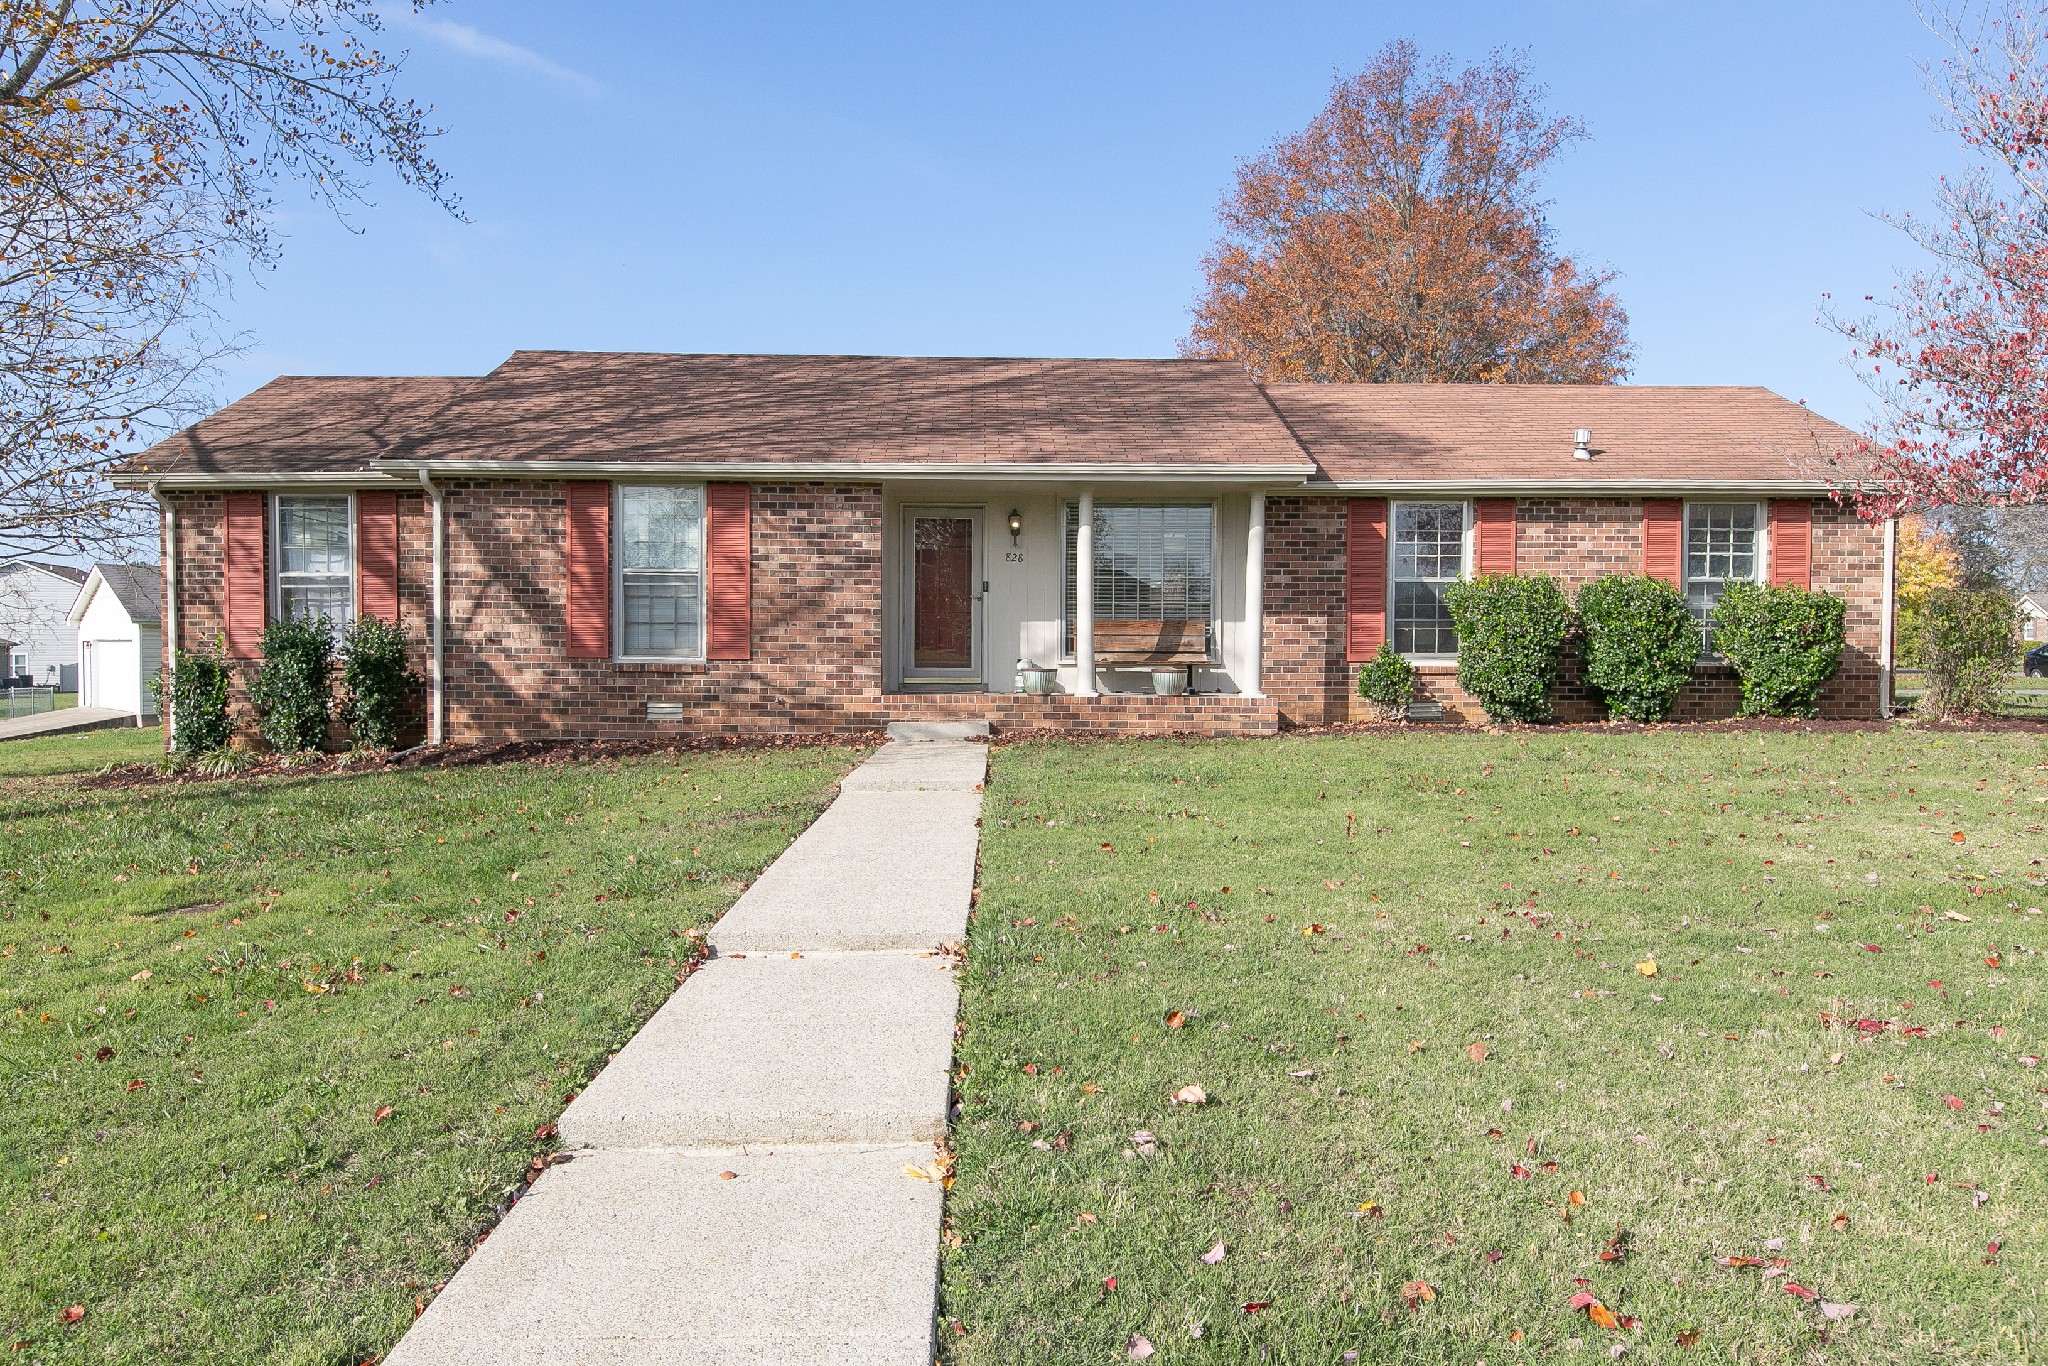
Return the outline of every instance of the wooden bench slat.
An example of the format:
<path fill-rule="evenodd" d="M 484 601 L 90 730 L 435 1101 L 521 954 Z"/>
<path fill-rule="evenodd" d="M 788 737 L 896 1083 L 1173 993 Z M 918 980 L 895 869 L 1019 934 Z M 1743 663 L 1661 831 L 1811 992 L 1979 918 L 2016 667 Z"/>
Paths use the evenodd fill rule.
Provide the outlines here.
<path fill-rule="evenodd" d="M 1208 626 L 1206 621 L 1190 620 L 1099 619 L 1095 624 L 1095 651 L 1098 662 L 1156 663 L 1186 664 L 1207 662 L 1209 657 L 1207 642 Z"/>

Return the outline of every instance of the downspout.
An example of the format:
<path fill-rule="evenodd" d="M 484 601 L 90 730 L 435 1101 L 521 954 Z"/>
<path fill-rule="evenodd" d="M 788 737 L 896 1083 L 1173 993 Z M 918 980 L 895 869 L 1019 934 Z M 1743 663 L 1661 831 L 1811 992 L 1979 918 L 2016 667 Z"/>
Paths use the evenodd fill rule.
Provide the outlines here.
<path fill-rule="evenodd" d="M 174 674 L 179 646 L 178 625 L 178 598 L 177 523 L 175 505 L 160 493 L 157 482 L 152 479 L 147 486 L 148 493 L 159 506 L 163 514 L 162 547 L 165 598 L 163 627 L 166 639 L 159 648 L 168 654 L 160 661 L 167 686 L 160 701 L 162 723 L 171 737 L 175 737 L 174 698 Z"/>
<path fill-rule="evenodd" d="M 443 492 L 432 481 L 425 468 L 418 471 L 419 480 L 430 501 L 431 546 L 430 685 L 430 705 L 428 723 L 428 744 L 436 747 L 445 743 L 444 630 L 445 608 L 445 553 Z"/>
<path fill-rule="evenodd" d="M 1884 526 L 1884 571 L 1881 602 L 1881 633 L 1879 662 L 1880 678 L 1879 715 L 1888 719 L 1893 713 L 1893 694 L 1896 604 L 1896 553 L 1897 517 L 1888 517 Z"/>

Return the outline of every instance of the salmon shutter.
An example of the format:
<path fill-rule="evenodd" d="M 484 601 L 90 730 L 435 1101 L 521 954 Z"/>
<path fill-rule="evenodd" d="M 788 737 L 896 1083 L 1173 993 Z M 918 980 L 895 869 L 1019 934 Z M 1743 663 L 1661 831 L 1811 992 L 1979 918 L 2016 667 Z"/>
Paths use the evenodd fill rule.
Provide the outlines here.
<path fill-rule="evenodd" d="M 1769 541 L 1770 579 L 1773 586 L 1810 588 L 1811 557 L 1812 501 L 1804 499 L 1772 500 L 1769 506 Z"/>
<path fill-rule="evenodd" d="M 1475 502 L 1476 537 L 1475 569 L 1477 574 L 1513 574 L 1516 569 L 1516 502 L 1512 499 L 1480 499 Z"/>
<path fill-rule="evenodd" d="M 706 657 L 713 660 L 746 660 L 751 658 L 751 542 L 750 485 L 738 483 L 720 483 L 707 486 L 707 607 Z"/>
<path fill-rule="evenodd" d="M 1676 499 L 1644 499 L 1642 516 L 1643 573 L 1661 579 L 1682 590 L 1684 586 L 1683 573 L 1683 502 Z"/>
<path fill-rule="evenodd" d="M 1387 548 L 1387 501 L 1378 497 L 1347 500 L 1347 561 L 1346 584 L 1347 624 L 1347 658 L 1354 663 L 1373 660 L 1386 641 Z"/>
<path fill-rule="evenodd" d="M 243 659 L 258 658 L 267 617 L 264 548 L 265 494 L 245 492 L 226 494 L 224 526 L 224 582 L 223 623 L 229 657 Z"/>
<path fill-rule="evenodd" d="M 609 541 L 610 483 L 580 481 L 567 483 L 567 578 L 566 593 L 567 657 L 574 659 L 605 659 L 610 656 L 609 627 L 610 589 Z"/>
<path fill-rule="evenodd" d="M 357 535 L 358 615 L 376 617 L 386 622 L 396 622 L 399 614 L 398 593 L 398 525 L 397 494 L 388 492 L 365 492 L 357 495 Z"/>

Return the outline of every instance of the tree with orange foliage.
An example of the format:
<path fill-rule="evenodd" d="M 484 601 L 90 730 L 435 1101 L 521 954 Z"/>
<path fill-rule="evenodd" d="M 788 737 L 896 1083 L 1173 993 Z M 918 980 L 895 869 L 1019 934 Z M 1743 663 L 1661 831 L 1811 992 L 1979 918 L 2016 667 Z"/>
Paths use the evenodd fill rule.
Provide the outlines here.
<path fill-rule="evenodd" d="M 1615 273 L 1586 267 L 1557 252 L 1537 189 L 1541 169 L 1566 146 L 1586 135 L 1579 119 L 1547 117 L 1522 55 L 1495 52 L 1485 64 L 1453 75 L 1445 58 L 1423 60 L 1414 44 L 1398 40 L 1357 76 L 1337 81 L 1327 106 L 1305 128 L 1239 168 L 1235 189 L 1218 209 L 1223 234 L 1204 262 L 1207 281 L 1183 355 L 1236 359 L 1259 379 L 1329 382 L 1616 382 L 1632 359 L 1624 309 L 1607 289 Z"/>

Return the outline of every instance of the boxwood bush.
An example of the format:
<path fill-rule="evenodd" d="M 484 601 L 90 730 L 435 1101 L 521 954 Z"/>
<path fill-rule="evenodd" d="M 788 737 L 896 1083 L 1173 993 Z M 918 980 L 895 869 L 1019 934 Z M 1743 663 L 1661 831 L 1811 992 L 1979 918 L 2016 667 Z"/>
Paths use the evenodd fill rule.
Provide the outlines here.
<path fill-rule="evenodd" d="M 1806 717 L 1816 714 L 1820 692 L 1839 667 L 1845 643 L 1846 605 L 1841 598 L 1823 591 L 1742 583 L 1730 585 L 1713 610 L 1715 649 L 1734 666 L 1740 681 L 1743 714 Z"/>
<path fill-rule="evenodd" d="M 1458 680 L 1496 723 L 1541 721 L 1553 715 L 1548 693 L 1557 677 L 1573 618 L 1566 595 L 1556 580 L 1542 576 L 1488 575 L 1450 585 L 1445 597 L 1458 634 Z"/>
<path fill-rule="evenodd" d="M 226 747 L 233 729 L 228 717 L 229 668 L 218 642 L 194 652 L 176 651 L 168 671 L 160 667 L 149 682 L 161 713 L 168 705 L 172 722 L 172 748 L 175 754 L 198 757 Z"/>
<path fill-rule="evenodd" d="M 1586 681 L 1602 695 L 1612 719 L 1650 723 L 1664 720 L 1693 673 L 1700 647 L 1700 632 L 1684 594 L 1667 582 L 1644 574 L 1606 576 L 1582 587 L 1576 603 Z"/>
<path fill-rule="evenodd" d="M 344 635 L 340 649 L 345 700 L 343 706 L 355 745 L 368 749 L 393 749 L 415 716 L 415 699 L 422 679 L 409 665 L 407 636 L 400 626 L 368 614 L 357 618 Z"/>
<path fill-rule="evenodd" d="M 263 635 L 262 660 L 250 684 L 250 697 L 257 711 L 261 734 L 275 749 L 286 753 L 324 748 L 327 737 L 333 657 L 333 641 L 327 619 L 285 618 L 271 622 Z"/>
<path fill-rule="evenodd" d="M 1382 646 L 1375 658 L 1361 667 L 1358 678 L 1358 694 L 1372 705 L 1379 719 L 1387 721 L 1403 720 L 1412 694 L 1414 669 L 1405 658 L 1387 646 Z"/>
<path fill-rule="evenodd" d="M 1994 710 L 2008 675 L 2014 671 L 2020 650 L 2019 613 L 2012 597 L 2002 590 L 1933 589 L 1922 595 L 1918 604 L 1919 627 L 1907 659 L 1926 671 L 1926 687 L 1916 711 L 1932 717 L 1979 714 Z"/>

